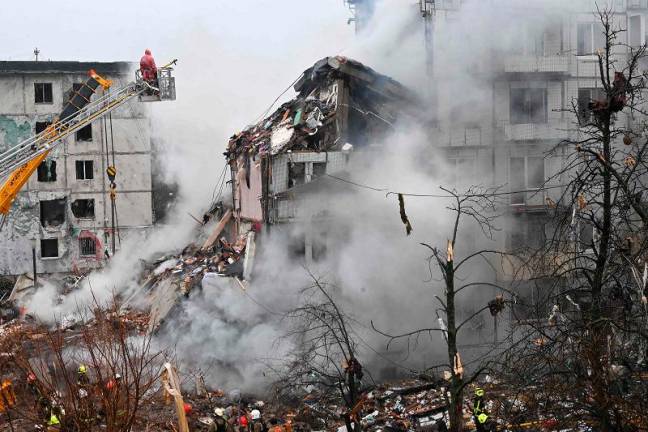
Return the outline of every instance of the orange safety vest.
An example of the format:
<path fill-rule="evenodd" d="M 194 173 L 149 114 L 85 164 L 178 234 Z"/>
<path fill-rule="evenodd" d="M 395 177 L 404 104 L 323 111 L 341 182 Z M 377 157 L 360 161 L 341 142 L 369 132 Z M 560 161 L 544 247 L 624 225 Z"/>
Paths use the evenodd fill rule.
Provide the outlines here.
<path fill-rule="evenodd" d="M 5 412 L 7 408 L 13 407 L 16 403 L 16 396 L 13 387 L 12 382 L 8 380 L 4 380 L 0 386 L 0 412 Z"/>

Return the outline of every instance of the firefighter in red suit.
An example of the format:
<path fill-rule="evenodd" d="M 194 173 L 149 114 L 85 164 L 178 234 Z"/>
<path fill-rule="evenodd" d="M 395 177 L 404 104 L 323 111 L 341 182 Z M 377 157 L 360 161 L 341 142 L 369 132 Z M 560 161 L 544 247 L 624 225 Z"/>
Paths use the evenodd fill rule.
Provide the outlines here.
<path fill-rule="evenodd" d="M 140 59 L 140 69 L 142 78 L 146 81 L 155 86 L 157 79 L 157 68 L 153 57 L 150 50 L 146 48 L 144 56 Z"/>

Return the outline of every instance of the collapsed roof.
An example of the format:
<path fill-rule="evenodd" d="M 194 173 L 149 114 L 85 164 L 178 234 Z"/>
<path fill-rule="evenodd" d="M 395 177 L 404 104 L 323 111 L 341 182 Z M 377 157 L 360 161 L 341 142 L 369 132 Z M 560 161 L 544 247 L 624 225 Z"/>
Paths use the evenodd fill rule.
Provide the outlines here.
<path fill-rule="evenodd" d="M 417 105 L 417 98 L 412 92 L 396 81 L 356 61 L 339 56 L 324 58 L 303 73 L 294 86 L 297 96 L 279 107 L 274 113 L 254 125 L 231 137 L 225 156 L 234 161 L 240 155 L 273 155 L 290 151 L 308 150 L 313 151 L 338 151 L 347 141 L 356 146 L 366 145 L 375 134 L 389 130 L 402 112 L 413 111 L 412 107 Z"/>

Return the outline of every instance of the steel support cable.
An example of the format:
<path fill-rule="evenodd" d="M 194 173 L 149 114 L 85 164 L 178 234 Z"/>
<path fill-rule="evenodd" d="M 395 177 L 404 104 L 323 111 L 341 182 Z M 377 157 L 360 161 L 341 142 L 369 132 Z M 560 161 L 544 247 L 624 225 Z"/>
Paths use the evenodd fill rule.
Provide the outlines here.
<path fill-rule="evenodd" d="M 113 236 L 117 235 L 116 236 L 120 247 L 121 245 L 121 237 L 119 229 L 119 224 L 118 213 L 116 205 L 116 185 L 113 180 L 111 187 L 111 201 L 112 209 L 114 217 L 113 226 Z M 112 155 L 112 166 L 116 171 L 115 154 L 114 139 L 112 121 L 112 113 L 109 114 L 110 132 L 110 146 Z M 108 149 L 108 142 L 106 142 L 106 146 Z"/>

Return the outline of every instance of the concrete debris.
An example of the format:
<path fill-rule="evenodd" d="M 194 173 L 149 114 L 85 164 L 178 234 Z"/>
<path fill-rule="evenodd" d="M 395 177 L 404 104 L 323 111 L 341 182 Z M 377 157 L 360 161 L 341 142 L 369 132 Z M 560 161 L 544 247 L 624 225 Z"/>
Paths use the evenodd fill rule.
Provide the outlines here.
<path fill-rule="evenodd" d="M 353 60 L 339 56 L 324 58 L 304 72 L 293 88 L 299 93 L 296 98 L 283 104 L 271 115 L 258 123 L 231 137 L 226 154 L 230 161 L 234 161 L 241 155 L 250 156 L 268 154 L 274 155 L 292 150 L 308 150 L 322 151 L 339 150 L 346 142 L 336 140 L 336 119 L 342 111 L 356 110 L 382 120 L 383 126 L 395 121 L 395 114 L 383 106 L 384 100 L 413 101 L 417 98 L 399 83 Z M 362 87 L 368 87 L 380 96 L 373 99 L 357 97 L 352 106 L 341 91 L 348 91 Z M 352 89 L 344 89 L 344 80 L 351 85 Z"/>

